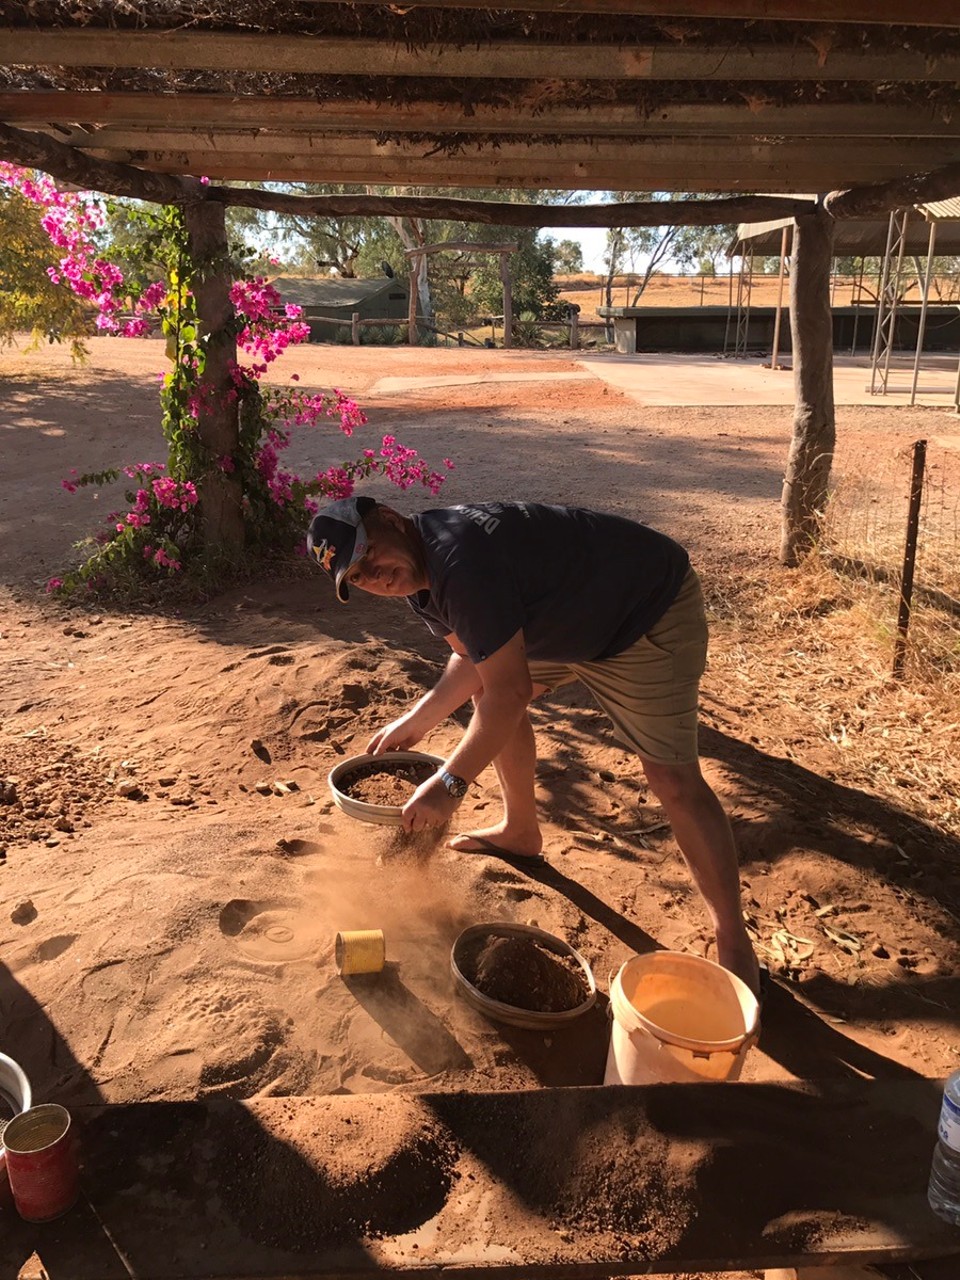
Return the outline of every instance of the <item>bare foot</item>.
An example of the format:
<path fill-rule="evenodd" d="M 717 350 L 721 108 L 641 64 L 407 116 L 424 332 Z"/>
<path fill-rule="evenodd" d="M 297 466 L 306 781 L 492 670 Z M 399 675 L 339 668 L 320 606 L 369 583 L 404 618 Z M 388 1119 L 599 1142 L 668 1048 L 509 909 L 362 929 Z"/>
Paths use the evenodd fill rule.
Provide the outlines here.
<path fill-rule="evenodd" d="M 502 853 L 507 853 L 519 860 L 524 858 L 539 859 L 542 847 L 542 839 L 538 830 L 533 834 L 513 833 L 503 827 L 491 827 L 474 832 L 460 833 L 446 841 L 447 847 L 455 851 L 474 853 L 489 853 L 496 850 Z"/>
<path fill-rule="evenodd" d="M 718 941 L 717 959 L 722 966 L 743 980 L 755 996 L 760 997 L 760 976 L 758 960 L 748 939 L 745 943 L 723 947 Z"/>

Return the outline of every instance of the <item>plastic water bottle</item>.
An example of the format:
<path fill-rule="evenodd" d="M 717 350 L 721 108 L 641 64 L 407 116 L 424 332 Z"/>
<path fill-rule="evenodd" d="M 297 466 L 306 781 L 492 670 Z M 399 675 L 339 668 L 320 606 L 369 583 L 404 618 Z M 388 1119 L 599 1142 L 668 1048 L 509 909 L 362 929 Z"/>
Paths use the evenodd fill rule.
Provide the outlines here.
<path fill-rule="evenodd" d="M 937 1215 L 955 1225 L 960 1225 L 960 1068 L 951 1074 L 945 1084 L 938 1128 L 938 1142 L 934 1152 L 928 1190 L 929 1205 Z"/>

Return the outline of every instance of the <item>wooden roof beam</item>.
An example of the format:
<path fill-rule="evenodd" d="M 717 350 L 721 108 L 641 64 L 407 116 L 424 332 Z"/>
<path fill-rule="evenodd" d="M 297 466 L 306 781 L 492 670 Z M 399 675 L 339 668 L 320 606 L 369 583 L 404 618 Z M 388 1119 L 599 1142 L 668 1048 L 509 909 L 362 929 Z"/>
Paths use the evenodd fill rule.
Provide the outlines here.
<path fill-rule="evenodd" d="M 309 215 L 348 216 L 395 216 L 470 222 L 486 225 L 529 227 L 568 227 L 659 226 L 666 219 L 676 225 L 703 226 L 751 221 L 764 221 L 803 215 L 816 207 L 810 199 L 776 196 L 735 195 L 730 197 L 667 202 L 653 201 L 571 205 L 530 204 L 421 195 L 371 195 L 301 196 L 253 188 L 227 188 L 211 185 L 207 190 L 213 199 L 222 199 L 226 205 Z"/>
<path fill-rule="evenodd" d="M 809 199 L 757 199 L 684 201 L 672 210 L 662 202 L 646 202 L 622 208 L 608 204 L 589 206 L 528 206 L 428 197 L 379 197 L 362 195 L 310 197 L 256 189 L 201 185 L 196 178 L 172 177 L 110 160 L 99 160 L 47 136 L 0 125 L 0 158 L 16 164 L 36 168 L 59 180 L 94 191 L 178 205 L 194 199 L 216 200 L 228 205 L 308 214 L 313 213 L 418 216 L 526 226 L 564 226 L 661 225 L 665 216 L 679 225 L 711 225 L 717 222 L 757 221 L 797 215 L 810 207 Z M 239 176 L 262 181 L 269 179 L 272 156 L 243 161 L 251 166 Z M 354 178 L 356 182 L 396 185 L 397 169 L 395 162 L 374 176 Z M 448 166 L 441 174 L 438 185 L 480 185 L 475 167 L 467 182 L 459 182 L 459 171 L 451 173 Z M 524 186 L 530 174 L 512 176 L 509 185 L 502 174 L 482 185 Z M 409 186 L 430 181 L 405 170 L 402 175 Z M 181 174 L 189 165 L 190 157 L 178 156 L 171 160 Z M 320 174 L 308 171 L 303 180 L 319 180 Z M 206 157 L 194 172 L 203 175 Z"/>
<path fill-rule="evenodd" d="M 708 103 L 668 104 L 645 114 L 635 105 L 595 104 L 582 108 L 548 105 L 541 109 L 473 104 L 468 114 L 460 103 L 439 102 L 378 104 L 358 100 L 318 102 L 313 99 L 238 97 L 232 95 L 83 92 L 22 91 L 0 94 L 0 119 L 27 128 L 48 128 L 53 121 L 69 129 L 82 124 L 119 130 L 140 127 L 151 130 L 204 127 L 232 129 L 447 133 L 546 134 L 610 136 L 730 137 L 734 136 L 821 137 L 960 137 L 960 112 L 948 117 L 929 105 L 839 104 Z"/>
<path fill-rule="evenodd" d="M 870 171 L 891 177 L 950 164 L 958 157 L 958 147 L 953 140 L 862 140 L 852 149 L 843 139 L 834 142 L 797 140 L 788 142 L 764 139 L 572 139 L 560 144 L 544 138 L 526 142 L 510 138 L 494 145 L 478 139 L 446 152 L 427 142 L 400 137 L 383 140 L 364 135 L 313 133 L 295 136 L 249 132 L 211 133 L 186 131 L 141 133 L 107 131 L 73 139 L 75 148 L 118 162 L 150 167 L 176 160 L 188 162 L 182 171 L 196 173 L 199 160 L 213 167 L 201 171 L 209 176 L 238 161 L 248 164 L 276 157 L 272 171 L 291 160 L 300 167 L 354 161 L 392 166 L 392 181 L 405 175 L 405 164 L 441 168 L 445 165 L 495 171 L 505 166 L 517 168 L 526 163 L 586 174 L 595 169 L 614 170 L 623 165 L 624 180 L 614 185 L 624 190 L 630 171 L 652 164 L 686 172 L 685 189 L 703 188 L 702 172 L 724 165 L 734 170 L 767 166 L 781 172 L 781 181 L 792 182 L 794 167 L 836 174 Z"/>
<path fill-rule="evenodd" d="M 167 204 L 182 204 L 192 199 L 205 198 L 204 187 L 192 178 L 145 170 L 127 164 L 90 158 L 83 151 L 42 134 L 15 129 L 0 122 L 0 158 L 24 167 L 36 168 L 60 181 L 89 190 Z"/>
<path fill-rule="evenodd" d="M 864 187 L 832 191 L 826 197 L 824 202 L 829 214 L 838 219 L 871 217 L 898 208 L 906 208 L 919 204 L 960 197 L 960 163 L 951 163 L 933 172 L 917 173 Z"/>
<path fill-rule="evenodd" d="M 609 44 L 575 44 L 489 41 L 480 46 L 431 45 L 420 49 L 375 39 L 184 31 L 28 28 L 0 28 L 0 47 L 10 51 L 2 58 L 3 65 L 188 70 L 378 77 L 385 76 L 598 80 L 807 80 L 819 82 L 840 80 L 946 82 L 960 81 L 960 55 L 952 52 L 934 56 L 909 48 L 826 51 L 823 55 L 807 42 L 783 45 Z"/>
<path fill-rule="evenodd" d="M 596 190 L 628 189 L 688 192 L 692 179 L 708 190 L 739 192 L 782 192 L 785 187 L 796 187 L 799 193 L 837 188 L 839 176 L 858 185 L 890 181 L 902 166 L 851 159 L 830 168 L 819 161 L 790 165 L 787 179 L 782 159 L 736 163 L 720 157 L 699 167 L 694 176 L 689 165 L 664 157 L 626 165 L 623 160 L 587 163 L 525 159 L 442 157 L 407 159 L 317 155 L 307 158 L 299 152 L 279 153 L 272 151 L 250 154 L 157 153 L 137 160 L 149 172 L 201 175 L 217 181 L 312 182 L 392 186 L 400 180 L 406 186 Z"/>
<path fill-rule="evenodd" d="M 725 19 L 741 20 L 905 25 L 953 27 L 957 25 L 956 0 L 928 0 L 906 11 L 901 0 L 725 0 L 722 15 Z M 716 19 L 718 14 L 717 0 L 496 0 L 496 7 L 501 10 L 558 14 L 582 13 L 669 19 L 673 18 Z M 404 0 L 404 10 L 421 8 L 477 10 L 491 8 L 490 0 Z M 383 0 L 352 0 L 357 5 L 381 5 Z"/>
<path fill-rule="evenodd" d="M 331 196 L 303 197 L 271 191 L 204 186 L 194 179 L 145 171 L 130 165 L 100 161 L 45 135 L 19 130 L 0 123 L 0 158 L 44 171 L 55 178 L 95 191 L 172 204 L 201 199 L 215 200 L 230 205 L 290 212 L 414 216 L 527 226 L 708 225 L 727 222 L 764 221 L 800 215 L 810 209 L 810 200 L 748 196 L 739 199 L 633 203 L 629 205 L 537 206 L 426 197 Z M 832 190 L 824 202 L 835 217 L 858 217 L 960 194 L 960 163 L 952 162 L 932 171 L 875 183 L 863 189 Z M 807 189 L 822 189 L 826 184 L 808 179 L 806 173 L 793 172 L 791 180 Z M 458 180 L 448 172 L 442 181 L 452 185 Z M 406 182 L 420 181 L 405 170 Z M 264 180 L 263 170 L 253 176 Z M 394 168 L 387 182 L 396 178 Z"/>

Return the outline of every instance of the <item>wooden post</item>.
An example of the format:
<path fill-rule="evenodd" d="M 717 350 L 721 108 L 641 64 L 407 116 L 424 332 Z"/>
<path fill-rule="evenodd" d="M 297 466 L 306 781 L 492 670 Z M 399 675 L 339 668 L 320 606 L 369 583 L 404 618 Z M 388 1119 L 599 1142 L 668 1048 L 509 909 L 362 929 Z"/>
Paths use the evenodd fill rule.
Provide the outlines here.
<path fill-rule="evenodd" d="M 570 317 L 570 347 L 575 350 L 579 349 L 579 311 L 571 308 Z"/>
<path fill-rule="evenodd" d="M 351 317 L 351 336 L 353 345 L 360 345 L 360 313 L 354 312 Z"/>
<path fill-rule="evenodd" d="M 503 344 L 504 348 L 512 348 L 512 293 L 510 267 L 507 253 L 500 253 L 500 273 L 503 289 L 503 317 L 504 329 Z"/>
<path fill-rule="evenodd" d="M 211 200 L 184 204 L 184 215 L 194 273 L 193 291 L 199 332 L 205 335 L 205 361 L 198 398 L 198 436 L 207 453 L 205 472 L 197 478 L 206 559 L 212 564 L 221 561 L 236 565 L 241 558 L 245 537 L 241 503 L 242 489 L 239 473 L 225 471 L 217 464 L 221 457 L 233 458 L 239 447 L 239 413 L 231 373 L 236 363 L 236 345 L 224 206 Z"/>
<path fill-rule="evenodd" d="M 408 343 L 416 346 L 418 341 L 417 322 L 418 281 L 420 257 L 412 257 L 409 278 L 408 317 Z"/>
<path fill-rule="evenodd" d="M 782 531 L 780 555 L 781 563 L 794 567 L 813 546 L 819 534 L 835 444 L 835 422 L 832 371 L 832 318 L 830 306 L 830 277 L 833 241 L 833 221 L 821 207 L 812 214 L 797 217 L 793 240 L 793 258 L 790 276 L 790 310 L 795 396 L 793 434 L 782 491 Z"/>

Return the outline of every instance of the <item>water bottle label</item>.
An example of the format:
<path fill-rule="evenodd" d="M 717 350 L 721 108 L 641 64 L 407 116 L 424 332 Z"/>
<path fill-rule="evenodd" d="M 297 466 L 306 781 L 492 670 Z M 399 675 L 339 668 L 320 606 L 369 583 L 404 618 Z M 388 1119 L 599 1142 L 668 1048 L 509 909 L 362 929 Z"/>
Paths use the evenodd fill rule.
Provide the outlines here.
<path fill-rule="evenodd" d="M 954 1151 L 960 1154 L 960 1105 L 944 1094 L 938 1128 L 938 1136 L 943 1143 Z"/>

